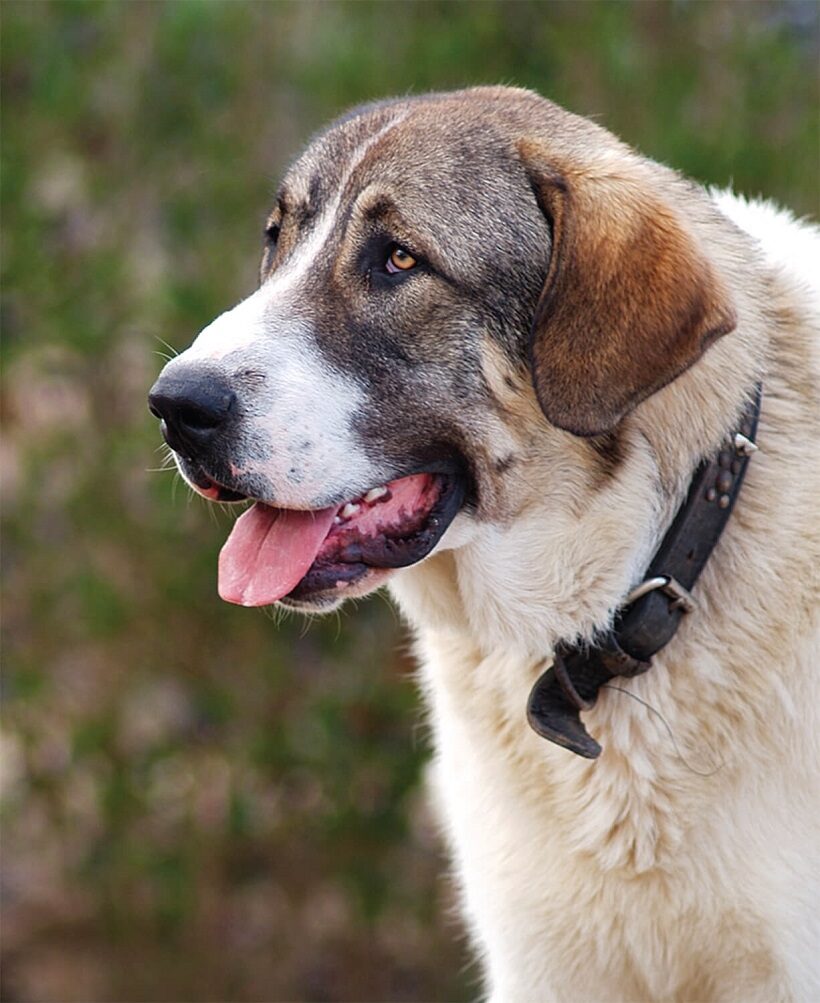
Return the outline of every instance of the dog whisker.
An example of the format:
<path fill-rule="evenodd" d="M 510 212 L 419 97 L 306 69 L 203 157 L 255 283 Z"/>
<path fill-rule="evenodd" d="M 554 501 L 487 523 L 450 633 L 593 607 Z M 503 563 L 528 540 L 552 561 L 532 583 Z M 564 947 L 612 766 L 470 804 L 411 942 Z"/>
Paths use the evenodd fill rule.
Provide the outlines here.
<path fill-rule="evenodd" d="M 180 354 L 179 351 L 163 339 L 156 335 L 154 335 L 156 341 L 157 341 L 171 354 L 166 358 L 171 359 L 176 358 Z M 162 355 L 163 353 L 155 350 L 155 354 Z"/>

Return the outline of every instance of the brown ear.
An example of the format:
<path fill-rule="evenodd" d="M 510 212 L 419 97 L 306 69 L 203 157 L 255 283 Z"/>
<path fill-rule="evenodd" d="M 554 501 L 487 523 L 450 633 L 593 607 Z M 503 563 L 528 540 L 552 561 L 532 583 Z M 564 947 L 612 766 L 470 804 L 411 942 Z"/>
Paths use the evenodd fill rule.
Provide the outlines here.
<path fill-rule="evenodd" d="M 611 430 L 628 411 L 690 367 L 713 341 L 735 328 L 734 309 L 693 237 L 686 230 L 677 212 L 646 184 L 608 170 L 604 175 L 535 165 L 529 173 L 541 207 L 552 223 L 553 243 L 548 273 L 534 316 L 530 344 L 530 358 L 537 397 L 548 421 L 577 435 L 590 436 Z M 522 143 L 522 154 L 532 163 L 532 152 Z"/>

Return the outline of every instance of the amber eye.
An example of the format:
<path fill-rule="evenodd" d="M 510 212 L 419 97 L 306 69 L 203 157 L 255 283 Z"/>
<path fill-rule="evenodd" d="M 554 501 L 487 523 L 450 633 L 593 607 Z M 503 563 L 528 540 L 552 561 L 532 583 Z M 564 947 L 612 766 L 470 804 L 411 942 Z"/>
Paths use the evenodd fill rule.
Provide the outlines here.
<path fill-rule="evenodd" d="M 392 251 L 386 263 L 386 269 L 389 273 L 394 274 L 403 271 L 407 271 L 413 268 L 417 263 L 415 258 L 408 252 L 400 247 L 395 247 Z"/>

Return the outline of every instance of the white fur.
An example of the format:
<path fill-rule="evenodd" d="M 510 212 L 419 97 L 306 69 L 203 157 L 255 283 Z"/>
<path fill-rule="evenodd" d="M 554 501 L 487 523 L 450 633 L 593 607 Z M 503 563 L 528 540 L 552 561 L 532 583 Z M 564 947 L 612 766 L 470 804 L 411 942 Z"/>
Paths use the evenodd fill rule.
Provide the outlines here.
<path fill-rule="evenodd" d="M 820 472 L 811 444 L 820 438 L 820 234 L 766 203 L 749 203 L 723 192 L 714 198 L 721 211 L 755 239 L 760 256 L 725 218 L 712 254 L 733 283 L 739 326 L 684 375 L 640 406 L 624 424 L 629 450 L 624 467 L 612 481 L 591 491 L 572 436 L 545 436 L 514 484 L 521 502 L 510 520 L 475 528 L 463 545 L 395 575 L 390 587 L 414 628 L 435 737 L 434 793 L 463 895 L 463 909 L 494 1003 L 735 1000 L 740 1003 L 820 1000 L 820 600 Z M 681 499 L 693 458 L 707 441 L 718 444 L 754 375 L 763 374 L 764 398 L 756 453 L 728 528 L 696 587 L 700 605 L 643 677 L 617 681 L 625 693 L 605 691 L 584 721 L 605 748 L 600 760 L 590 763 L 538 738 L 526 725 L 528 690 L 549 662 L 551 643 L 603 626 L 641 573 Z"/>
<path fill-rule="evenodd" d="M 353 420 L 366 396 L 364 388 L 348 376 L 334 369 L 322 355 L 309 333 L 301 324 L 292 323 L 287 332 L 276 337 L 266 353 L 270 368 L 272 407 L 248 421 L 242 434 L 271 446 L 263 461 L 249 464 L 248 472 L 261 475 L 277 486 L 276 497 L 278 503 L 286 507 L 296 508 L 320 506 L 350 490 L 351 483 L 365 488 L 378 481 L 380 472 L 368 458 L 359 437 L 353 428 Z"/>
<path fill-rule="evenodd" d="M 795 219 L 792 213 L 770 201 L 749 200 L 728 190 L 722 191 L 714 190 L 712 194 L 718 207 L 736 224 L 756 239 L 766 262 L 780 273 L 784 279 L 799 282 L 801 297 L 808 297 L 820 309 L 820 283 L 817 276 L 819 267 L 816 226 Z"/>

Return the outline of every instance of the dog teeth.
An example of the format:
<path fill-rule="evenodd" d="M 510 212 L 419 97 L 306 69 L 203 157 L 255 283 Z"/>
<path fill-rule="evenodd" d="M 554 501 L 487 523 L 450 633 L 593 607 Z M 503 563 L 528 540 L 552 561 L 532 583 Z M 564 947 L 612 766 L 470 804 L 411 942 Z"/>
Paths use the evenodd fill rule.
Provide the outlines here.
<path fill-rule="evenodd" d="M 369 490 L 365 495 L 345 504 L 338 514 L 334 518 L 334 524 L 337 525 L 350 519 L 360 512 L 362 506 L 375 504 L 376 502 L 389 499 L 391 495 L 389 489 L 385 486 L 381 486 Z"/>
<path fill-rule="evenodd" d="M 364 497 L 364 501 L 370 504 L 382 498 L 390 492 L 386 486 L 381 486 L 371 489 Z"/>

